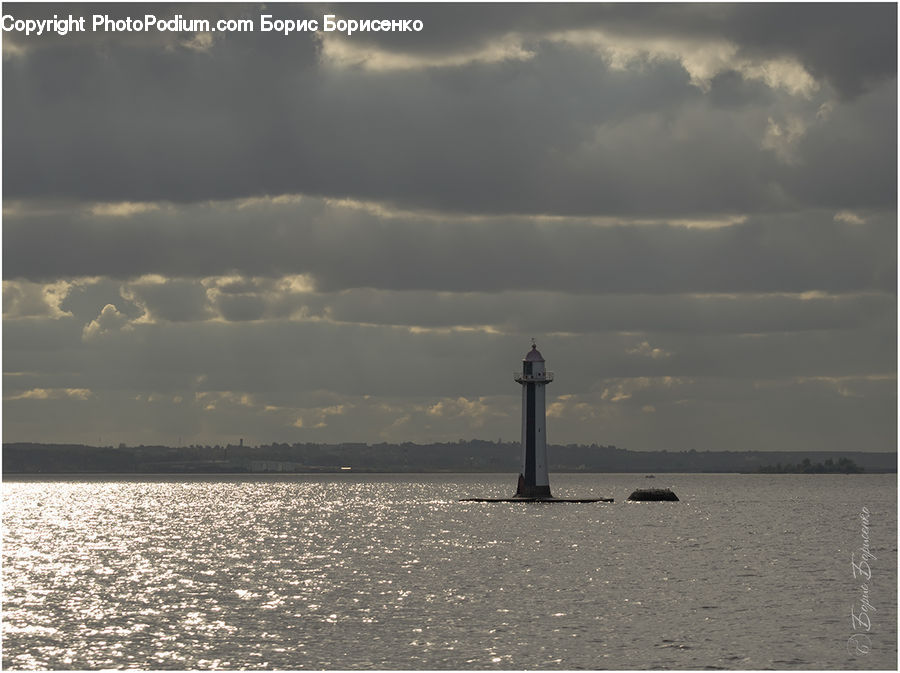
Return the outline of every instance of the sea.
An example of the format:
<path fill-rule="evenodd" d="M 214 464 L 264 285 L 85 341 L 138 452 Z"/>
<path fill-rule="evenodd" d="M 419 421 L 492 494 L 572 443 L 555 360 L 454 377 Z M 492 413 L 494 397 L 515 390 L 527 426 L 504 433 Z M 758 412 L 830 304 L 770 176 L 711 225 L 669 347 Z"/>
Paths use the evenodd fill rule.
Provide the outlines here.
<path fill-rule="evenodd" d="M 503 669 L 897 669 L 897 475 L 851 475 L 631 474 L 552 474 L 551 487 L 556 497 L 613 497 L 613 503 L 460 503 L 459 498 L 509 496 L 515 491 L 516 474 L 383 475 L 344 473 L 321 475 L 174 476 L 5 478 L 2 485 L 2 666 L 9 670 L 60 669 Z M 626 502 L 632 489 L 671 487 L 680 502 Z"/>

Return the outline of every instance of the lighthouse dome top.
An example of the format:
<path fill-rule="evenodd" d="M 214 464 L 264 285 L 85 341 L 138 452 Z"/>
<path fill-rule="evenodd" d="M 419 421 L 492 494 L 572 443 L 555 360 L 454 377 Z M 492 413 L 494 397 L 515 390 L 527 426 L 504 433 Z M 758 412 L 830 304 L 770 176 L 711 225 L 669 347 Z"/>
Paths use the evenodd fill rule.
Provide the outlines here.
<path fill-rule="evenodd" d="M 536 344 L 533 343 L 530 351 L 526 355 L 524 359 L 525 362 L 543 362 L 545 361 L 543 357 L 536 347 Z"/>

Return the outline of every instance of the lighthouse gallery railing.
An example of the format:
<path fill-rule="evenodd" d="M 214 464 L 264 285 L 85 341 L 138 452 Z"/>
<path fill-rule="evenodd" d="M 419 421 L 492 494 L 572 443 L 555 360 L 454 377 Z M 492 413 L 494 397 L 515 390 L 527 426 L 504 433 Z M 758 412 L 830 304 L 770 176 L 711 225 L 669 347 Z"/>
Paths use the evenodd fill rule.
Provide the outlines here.
<path fill-rule="evenodd" d="M 524 374 L 520 372 L 513 371 L 514 381 L 521 382 L 551 382 L 554 378 L 554 374 L 552 371 L 536 374 Z"/>

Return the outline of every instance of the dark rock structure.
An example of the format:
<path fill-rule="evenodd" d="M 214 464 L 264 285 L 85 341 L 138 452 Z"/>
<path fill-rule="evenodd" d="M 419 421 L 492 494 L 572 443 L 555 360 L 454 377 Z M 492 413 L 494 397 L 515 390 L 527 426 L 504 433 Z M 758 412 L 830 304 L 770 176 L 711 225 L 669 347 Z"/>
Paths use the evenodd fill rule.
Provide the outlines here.
<path fill-rule="evenodd" d="M 669 488 L 664 489 L 638 489 L 632 492 L 627 501 L 679 501 L 679 498 Z"/>

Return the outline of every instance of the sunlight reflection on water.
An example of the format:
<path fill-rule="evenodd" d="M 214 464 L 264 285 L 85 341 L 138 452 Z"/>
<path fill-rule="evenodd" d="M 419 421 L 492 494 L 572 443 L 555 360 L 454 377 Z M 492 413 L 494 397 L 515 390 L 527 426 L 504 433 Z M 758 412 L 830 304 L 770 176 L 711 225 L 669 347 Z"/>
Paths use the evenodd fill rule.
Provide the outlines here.
<path fill-rule="evenodd" d="M 896 661 L 896 475 L 659 475 L 683 500 L 679 503 L 624 503 L 629 490 L 642 485 L 639 475 L 555 475 L 554 491 L 557 496 L 615 496 L 613 504 L 543 505 L 456 502 L 458 497 L 508 494 L 508 475 L 302 475 L 293 477 L 7 481 L 3 485 L 4 568 L 3 665 L 8 668 L 342 668 L 423 669 L 624 668 L 892 668 Z M 857 588 L 848 559 L 858 539 L 856 516 L 863 503 L 873 512 L 874 594 L 878 614 L 870 655 L 850 659 L 845 644 L 851 632 L 848 608 Z"/>

